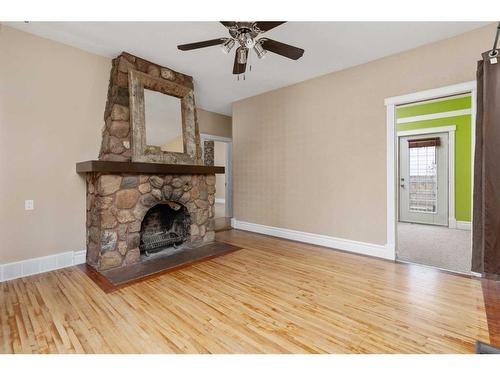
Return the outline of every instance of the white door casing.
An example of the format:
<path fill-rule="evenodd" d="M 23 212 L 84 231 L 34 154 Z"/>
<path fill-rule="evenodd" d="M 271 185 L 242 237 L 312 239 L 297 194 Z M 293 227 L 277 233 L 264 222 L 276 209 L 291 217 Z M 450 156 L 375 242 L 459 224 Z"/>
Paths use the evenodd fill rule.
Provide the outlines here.
<path fill-rule="evenodd" d="M 396 96 L 386 98 L 384 101 L 386 108 L 386 176 L 387 180 L 386 189 L 386 202 L 387 206 L 386 215 L 386 234 L 387 238 L 385 246 L 392 254 L 392 259 L 396 259 L 396 247 L 397 199 L 398 190 L 396 190 L 397 182 L 397 155 L 396 118 L 395 107 L 399 105 L 449 96 L 467 93 L 471 93 L 471 118 L 472 156 L 474 156 L 475 136 L 476 108 L 477 84 L 475 80 L 457 84 Z M 472 167 L 474 164 L 474 158 L 472 158 Z"/>
<path fill-rule="evenodd" d="M 204 152 L 203 148 L 204 146 L 204 141 L 213 141 L 224 142 L 226 146 L 226 157 L 225 174 L 226 180 L 225 203 L 225 217 L 233 217 L 233 204 L 232 173 L 232 140 L 231 138 L 213 135 L 208 134 L 200 133 L 200 138 L 201 142 L 202 152 Z"/>

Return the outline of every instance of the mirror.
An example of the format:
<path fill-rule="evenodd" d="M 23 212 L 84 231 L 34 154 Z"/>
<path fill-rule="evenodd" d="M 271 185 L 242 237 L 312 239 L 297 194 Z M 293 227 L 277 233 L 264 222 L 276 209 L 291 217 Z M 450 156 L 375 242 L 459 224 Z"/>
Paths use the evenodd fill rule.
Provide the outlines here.
<path fill-rule="evenodd" d="M 149 146 L 155 146 L 160 147 L 161 151 L 168 152 L 184 153 L 184 145 L 182 125 L 181 99 L 148 89 L 144 89 L 144 105 L 146 133 L 146 144 Z"/>
<path fill-rule="evenodd" d="M 131 142 L 132 162 L 140 162 L 174 164 L 202 164 L 199 132 L 196 116 L 196 112 L 193 88 L 191 82 L 175 82 L 138 71 L 129 70 L 129 91 L 130 117 L 132 134 Z"/>

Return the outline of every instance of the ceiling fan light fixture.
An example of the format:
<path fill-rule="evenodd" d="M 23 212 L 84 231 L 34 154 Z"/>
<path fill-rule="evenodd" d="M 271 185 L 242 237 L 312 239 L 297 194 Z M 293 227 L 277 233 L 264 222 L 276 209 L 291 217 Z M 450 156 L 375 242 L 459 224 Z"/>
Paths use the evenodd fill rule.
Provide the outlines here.
<path fill-rule="evenodd" d="M 234 47 L 235 43 L 234 39 L 228 38 L 221 46 L 222 51 L 226 54 L 230 54 L 229 53 L 233 47 Z"/>
<path fill-rule="evenodd" d="M 239 48 L 237 51 L 237 60 L 239 64 L 246 64 L 247 62 L 247 56 L 248 50 L 245 48 Z"/>
<path fill-rule="evenodd" d="M 255 52 L 256 53 L 258 58 L 261 59 L 265 56 L 267 52 L 258 41 L 256 44 L 255 42 L 254 48 L 253 48 Z"/>
<path fill-rule="evenodd" d="M 250 32 L 244 32 L 239 35 L 238 39 L 242 47 L 247 47 L 245 48 L 250 49 L 254 47 L 255 42 Z"/>

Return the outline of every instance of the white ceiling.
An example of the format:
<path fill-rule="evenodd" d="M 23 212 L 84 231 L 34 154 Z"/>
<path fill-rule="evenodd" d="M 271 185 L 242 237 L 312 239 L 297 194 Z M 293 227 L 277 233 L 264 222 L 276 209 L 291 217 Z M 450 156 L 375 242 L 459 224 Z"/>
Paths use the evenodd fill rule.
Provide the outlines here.
<path fill-rule="evenodd" d="M 289 22 L 263 34 L 270 38 L 305 49 L 305 55 L 296 62 L 271 53 L 260 61 L 252 51 L 252 71 L 246 73 L 246 80 L 237 81 L 232 72 L 234 52 L 226 56 L 218 46 L 185 52 L 177 50 L 176 45 L 227 36 L 227 31 L 222 25 L 215 22 L 50 22 L 6 23 L 16 28 L 110 58 L 117 56 L 123 50 L 194 77 L 197 105 L 207 110 L 230 115 L 232 102 L 328 73 L 364 63 L 435 41 L 447 38 L 486 25 L 486 22 Z"/>

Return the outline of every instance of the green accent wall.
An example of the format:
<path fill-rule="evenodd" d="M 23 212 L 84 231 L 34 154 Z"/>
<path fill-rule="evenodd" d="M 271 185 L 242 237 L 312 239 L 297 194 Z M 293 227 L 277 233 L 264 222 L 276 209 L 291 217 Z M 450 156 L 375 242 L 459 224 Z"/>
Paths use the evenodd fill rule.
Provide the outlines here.
<path fill-rule="evenodd" d="M 455 142 L 455 216 L 457 221 L 471 221 L 471 199 L 472 177 L 472 165 L 471 152 L 472 148 L 471 127 L 471 115 L 458 116 L 422 121 L 400 124 L 397 125 L 397 131 L 401 131 L 456 125 Z M 440 101 L 401 107 L 396 107 L 396 119 L 402 118 L 459 110 L 471 108 L 471 97 L 467 96 Z"/>

